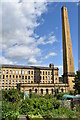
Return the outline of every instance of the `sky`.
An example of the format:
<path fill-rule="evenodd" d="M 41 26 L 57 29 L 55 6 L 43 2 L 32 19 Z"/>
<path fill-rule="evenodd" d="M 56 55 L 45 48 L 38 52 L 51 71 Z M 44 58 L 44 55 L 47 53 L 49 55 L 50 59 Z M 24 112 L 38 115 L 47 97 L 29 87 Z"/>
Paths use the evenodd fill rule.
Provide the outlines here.
<path fill-rule="evenodd" d="M 63 61 L 62 42 L 62 28 L 61 11 L 61 7 L 64 5 L 66 5 L 68 12 L 69 21 L 70 25 L 71 38 L 73 51 L 73 58 L 74 60 L 75 72 L 78 68 L 78 4 L 75 2 L 64 2 L 66 3 L 60 2 L 47 2 L 47 0 L 43 0 L 43 2 L 37 2 L 34 0 L 35 2 L 24 2 L 24 0 L 19 0 L 21 1 L 16 0 L 15 2 L 2 2 L 2 12 L 0 12 L 0 13 L 2 16 L 2 34 L 0 35 L 2 38 L 2 42 L 0 39 L 0 60 L 2 64 L 8 64 L 27 65 L 49 66 L 50 62 L 54 64 L 54 66 L 59 67 L 59 75 L 62 75 L 63 69 Z"/>

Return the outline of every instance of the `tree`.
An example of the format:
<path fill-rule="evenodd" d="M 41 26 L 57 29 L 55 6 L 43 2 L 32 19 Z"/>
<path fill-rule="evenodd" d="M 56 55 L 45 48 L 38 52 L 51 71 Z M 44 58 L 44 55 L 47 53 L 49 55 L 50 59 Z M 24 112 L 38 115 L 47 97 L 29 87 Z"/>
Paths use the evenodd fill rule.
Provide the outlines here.
<path fill-rule="evenodd" d="M 77 71 L 77 75 L 76 73 L 75 78 L 73 82 L 74 84 L 75 93 L 80 94 L 80 71 Z"/>

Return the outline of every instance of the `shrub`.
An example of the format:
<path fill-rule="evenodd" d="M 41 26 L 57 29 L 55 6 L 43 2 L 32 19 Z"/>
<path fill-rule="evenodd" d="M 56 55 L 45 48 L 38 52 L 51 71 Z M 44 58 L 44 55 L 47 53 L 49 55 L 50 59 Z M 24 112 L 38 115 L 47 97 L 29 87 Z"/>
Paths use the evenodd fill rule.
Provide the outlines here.
<path fill-rule="evenodd" d="M 61 92 L 61 93 L 56 94 L 56 98 L 59 100 L 62 100 L 62 96 L 66 93 Z"/>

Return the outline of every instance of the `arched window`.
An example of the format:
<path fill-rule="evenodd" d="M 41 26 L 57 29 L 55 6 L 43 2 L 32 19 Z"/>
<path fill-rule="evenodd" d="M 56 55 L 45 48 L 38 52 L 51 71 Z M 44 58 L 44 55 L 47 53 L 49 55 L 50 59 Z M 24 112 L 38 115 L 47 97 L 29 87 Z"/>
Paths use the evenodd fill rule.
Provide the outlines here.
<path fill-rule="evenodd" d="M 62 87 L 61 92 L 63 92 L 64 91 Z"/>
<path fill-rule="evenodd" d="M 43 89 L 41 89 L 41 93 L 43 96 Z"/>
<path fill-rule="evenodd" d="M 35 89 L 35 93 L 37 93 L 37 89 Z"/>
<path fill-rule="evenodd" d="M 53 94 L 53 89 L 51 89 L 51 94 Z"/>
<path fill-rule="evenodd" d="M 46 94 L 48 94 L 48 89 L 46 89 Z"/>
<path fill-rule="evenodd" d="M 29 89 L 29 93 L 33 92 L 31 91 L 33 90 Z"/>
<path fill-rule="evenodd" d="M 59 93 L 59 89 L 57 87 L 57 93 Z"/>

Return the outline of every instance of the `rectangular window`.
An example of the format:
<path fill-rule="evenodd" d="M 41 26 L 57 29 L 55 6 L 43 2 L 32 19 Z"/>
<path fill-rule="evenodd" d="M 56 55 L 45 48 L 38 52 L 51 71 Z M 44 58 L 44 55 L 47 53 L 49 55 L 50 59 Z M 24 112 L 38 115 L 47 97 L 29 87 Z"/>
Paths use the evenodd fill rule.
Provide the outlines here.
<path fill-rule="evenodd" d="M 8 78 L 8 75 L 6 75 L 6 78 Z"/>
<path fill-rule="evenodd" d="M 30 80 L 30 76 L 28 76 L 29 81 Z"/>
<path fill-rule="evenodd" d="M 47 72 L 46 70 L 46 74 L 47 76 Z"/>
<path fill-rule="evenodd" d="M 0 74 L 0 78 L 1 80 L 1 76 Z"/>
<path fill-rule="evenodd" d="M 44 76 L 44 72 L 43 70 L 43 74 Z"/>
<path fill-rule="evenodd" d="M 8 77 L 11 78 L 11 75 Z"/>
<path fill-rule="evenodd" d="M 14 80 L 13 79 L 12 84 L 14 84 Z"/>
<path fill-rule="evenodd" d="M 19 78 L 21 78 L 21 75 L 19 75 Z"/>
<path fill-rule="evenodd" d="M 15 70 L 13 70 L 13 74 L 15 74 Z"/>
<path fill-rule="evenodd" d="M 16 70 L 16 74 L 18 74 L 18 70 Z"/>
<path fill-rule="evenodd" d="M 16 78 L 18 78 L 18 75 L 16 75 Z"/>
<path fill-rule="evenodd" d="M 6 74 L 8 74 L 8 70 L 6 70 Z"/>
<path fill-rule="evenodd" d="M 25 74 L 27 74 L 27 70 L 25 70 Z"/>
<path fill-rule="evenodd" d="M 34 80 L 36 80 L 36 76 L 34 76 Z"/>
<path fill-rule="evenodd" d="M 0 79 L 0 83 L 1 85 L 1 81 Z"/>
<path fill-rule="evenodd" d="M 6 85 L 8 83 L 7 79 L 6 81 Z"/>
<path fill-rule="evenodd" d="M 24 74 L 24 70 L 22 70 L 22 74 Z"/>
<path fill-rule="evenodd" d="M 13 77 L 14 78 L 15 78 L 14 74 Z"/>
<path fill-rule="evenodd" d="M 3 70 L 3 74 L 5 74 L 5 70 Z"/>
<path fill-rule="evenodd" d="M 19 74 L 21 74 L 21 70 L 19 70 Z"/>
<path fill-rule="evenodd" d="M 33 76 L 31 76 L 31 80 L 33 80 Z"/>
<path fill-rule="evenodd" d="M 9 85 L 9 91 L 11 87 Z"/>
<path fill-rule="evenodd" d="M 43 75 L 43 79 L 44 81 L 44 77 Z"/>
<path fill-rule="evenodd" d="M 48 75 L 50 75 L 50 72 L 48 72 Z"/>
<path fill-rule="evenodd" d="M 17 81 L 16 79 L 16 83 L 17 85 Z"/>
<path fill-rule="evenodd" d="M 47 81 L 47 77 L 46 75 L 46 79 Z"/>
<path fill-rule="evenodd" d="M 7 90 L 7 86 L 6 85 L 5 90 Z"/>
<path fill-rule="evenodd" d="M 3 75 L 3 79 L 5 79 L 5 75 Z"/>
<path fill-rule="evenodd" d="M 27 76 L 25 76 L 25 79 L 27 79 Z"/>
<path fill-rule="evenodd" d="M 30 71 L 28 71 L 28 74 L 30 74 Z"/>
<path fill-rule="evenodd" d="M 50 80 L 50 76 L 48 76 L 48 80 Z"/>
<path fill-rule="evenodd" d="M 2 84 L 4 84 L 4 80 L 3 79 Z"/>
<path fill-rule="evenodd" d="M 36 71 L 34 71 L 34 74 L 36 74 Z"/>
<path fill-rule="evenodd" d="M 10 70 L 10 74 L 12 74 L 12 70 Z"/>

